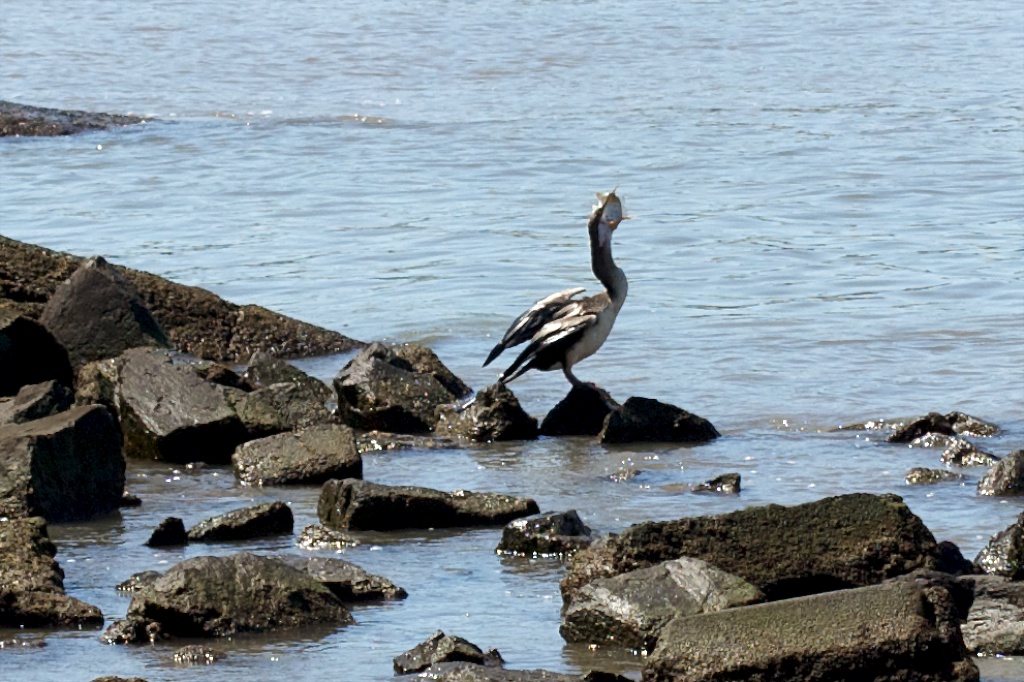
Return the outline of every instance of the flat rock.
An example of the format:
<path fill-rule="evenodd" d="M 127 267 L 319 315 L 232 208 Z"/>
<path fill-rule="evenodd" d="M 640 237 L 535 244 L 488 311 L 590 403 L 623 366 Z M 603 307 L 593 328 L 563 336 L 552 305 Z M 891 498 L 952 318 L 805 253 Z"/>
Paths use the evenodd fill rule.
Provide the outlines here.
<path fill-rule="evenodd" d="M 305 550 L 340 549 L 357 546 L 361 544 L 359 540 L 345 533 L 319 525 L 311 525 L 305 527 L 299 534 L 296 540 L 296 545 Z"/>
<path fill-rule="evenodd" d="M 727 573 L 701 560 L 684 557 L 609 578 L 595 580 L 581 588 L 571 606 L 564 612 L 560 632 L 566 642 L 625 647 L 645 651 L 646 643 L 655 640 L 660 629 L 673 618 L 719 611 L 728 608 L 764 602 L 764 595 L 754 586 L 739 577 Z"/>
<path fill-rule="evenodd" d="M 355 479 L 333 480 L 324 483 L 318 503 L 318 515 L 321 522 L 328 526 L 343 530 L 386 530 L 503 525 L 516 518 L 540 513 L 534 500 L 495 493 L 478 493 L 466 491 L 446 492 L 420 487 L 383 485 Z"/>
<path fill-rule="evenodd" d="M 160 547 L 181 546 L 187 544 L 188 538 L 182 518 L 168 517 L 158 525 L 145 544 L 150 547 Z"/>
<path fill-rule="evenodd" d="M 1008 496 L 1024 495 L 1024 450 L 1016 450 L 1000 461 L 994 464 L 978 483 L 977 491 L 979 495 Z"/>
<path fill-rule="evenodd" d="M 319 557 L 282 557 L 286 563 L 306 573 L 326 586 L 343 602 L 355 602 L 405 599 L 408 595 L 406 591 L 383 576 L 371 574 L 356 564 L 337 558 Z"/>
<path fill-rule="evenodd" d="M 120 508 L 125 483 L 125 463 L 120 432 L 113 416 L 104 406 L 94 405 L 78 407 L 43 418 L 21 424 L 0 426 L 0 516 L 42 516 L 51 522 L 87 519 Z"/>
<path fill-rule="evenodd" d="M 224 557 L 201 556 L 186 560 L 174 566 L 147 588 L 135 593 L 128 608 L 126 620 L 112 625 L 103 638 L 110 643 L 137 643 L 149 641 L 155 637 L 225 637 L 247 632 L 263 632 L 318 623 L 345 625 L 353 622 L 348 610 L 328 588 L 307 574 L 279 560 L 244 552 Z"/>
<path fill-rule="evenodd" d="M 46 328 L 34 320 L 17 314 L 12 310 L 0 309 L 0 367 L 4 368 L 0 375 L 0 396 L 14 396 L 24 386 L 54 380 L 65 386 L 72 386 L 74 375 L 67 352 Z M 6 255 L 3 249 L 4 243 L 0 240 L 0 254 Z M 5 259 L 0 256 L 0 264 Z"/>
<path fill-rule="evenodd" d="M 438 408 L 438 419 L 433 431 L 438 435 L 453 438 L 459 438 L 475 442 L 483 442 L 536 439 L 538 433 L 537 420 L 525 412 L 512 392 L 503 384 L 497 383 L 480 391 L 469 406 L 464 408 L 456 405 L 443 405 Z"/>
<path fill-rule="evenodd" d="M 220 464 L 229 462 L 235 447 L 247 438 L 245 428 L 218 388 L 202 379 L 189 364 L 180 362 L 169 350 L 136 348 L 122 354 L 117 392 L 126 456 L 182 463 L 197 461 Z"/>
<path fill-rule="evenodd" d="M 68 410 L 74 403 L 74 394 L 70 389 L 54 380 L 50 380 L 43 383 L 24 385 L 13 399 L 0 398 L 0 425 L 16 423 L 23 423 Z"/>
<path fill-rule="evenodd" d="M 1006 529 L 994 535 L 977 556 L 974 563 L 982 573 L 1004 576 L 1012 580 L 1024 580 L 1024 512 L 1022 512 L 1015 522 Z"/>
<path fill-rule="evenodd" d="M 978 655 L 1009 656 L 1024 656 L 1024 582 L 1008 580 L 1000 576 L 981 575 L 964 577 L 959 580 L 971 588 L 974 598 L 966 622 L 960 624 L 966 646 L 972 652 Z"/>
<path fill-rule="evenodd" d="M 478 646 L 460 637 L 447 635 L 443 631 L 437 630 L 429 638 L 412 649 L 395 658 L 393 662 L 395 672 L 400 676 L 425 670 L 434 664 L 459 661 L 499 668 L 503 667 L 504 661 L 497 650 L 492 649 L 485 653 Z"/>
<path fill-rule="evenodd" d="M 631 397 L 622 405 L 614 409 L 607 415 L 598 439 L 604 443 L 657 442 L 672 442 L 701 443 L 715 439 L 720 435 L 709 421 L 677 407 L 651 399 Z"/>
<path fill-rule="evenodd" d="M 311 427 L 247 442 L 237 448 L 231 458 L 236 476 L 243 485 L 264 486 L 298 484 L 321 484 L 333 478 L 362 478 L 362 457 L 357 450 L 353 431 L 349 427 L 331 424 Z"/>
<path fill-rule="evenodd" d="M 909 470 L 905 476 L 905 480 L 908 485 L 928 485 L 951 480 L 963 480 L 963 474 L 943 469 L 932 469 L 921 467 L 916 467 Z"/>
<path fill-rule="evenodd" d="M 0 137 L 62 136 L 89 131 L 102 130 L 129 125 L 143 123 L 144 119 L 137 116 L 90 112 L 74 110 L 64 110 L 19 104 L 7 101 L 0 101 Z"/>
<path fill-rule="evenodd" d="M 134 287 L 128 280 L 101 257 L 94 257 L 84 262 L 67 281 L 58 287 L 44 307 L 39 320 L 67 350 L 73 368 L 77 369 L 91 361 L 116 357 L 126 350 L 141 346 L 169 347 L 169 341 Z"/>
<path fill-rule="evenodd" d="M 566 512 L 550 512 L 517 519 L 506 525 L 496 550 L 499 554 L 509 554 L 521 556 L 567 556 L 590 545 L 593 540 L 591 529 L 584 524 L 574 509 Z"/>
<path fill-rule="evenodd" d="M 725 514 L 637 524 L 574 555 L 562 584 L 563 599 L 569 604 L 580 587 L 588 582 L 685 556 L 702 559 L 757 586 L 770 601 L 871 584 L 919 569 L 937 566 L 937 545 L 931 533 L 897 496 L 859 493 L 826 498 L 797 506 L 765 505 Z"/>
<path fill-rule="evenodd" d="M 283 502 L 273 502 L 244 508 L 204 520 L 189 530 L 187 539 L 191 542 L 215 542 L 245 540 L 293 532 L 294 519 L 290 507 Z"/>
<path fill-rule="evenodd" d="M 15 628 L 100 626 L 104 617 L 98 608 L 66 595 L 63 583 L 64 573 L 54 558 L 57 550 L 48 537 L 45 520 L 38 517 L 16 519 L 0 518 L 0 627 Z"/>
<path fill-rule="evenodd" d="M 644 682 L 703 682 L 756 679 L 761 682 L 832 682 L 838 680 L 871 680 L 878 682 L 976 682 L 980 676 L 962 641 L 952 587 L 940 582 L 911 579 L 720 611 L 716 613 L 673 619 L 662 629 L 657 644 L 646 661 L 642 678 Z"/>
<path fill-rule="evenodd" d="M 333 383 L 337 396 L 339 418 L 348 425 L 365 430 L 378 430 L 401 433 L 430 433 L 436 422 L 436 409 L 459 398 L 434 376 L 434 372 L 421 372 L 393 349 L 383 344 L 375 343 L 363 350 L 344 367 L 335 378 Z"/>
<path fill-rule="evenodd" d="M 597 435 L 601 432 L 606 416 L 619 405 L 606 390 L 585 383 L 584 385 L 574 386 L 564 398 L 550 410 L 541 423 L 540 430 L 541 435 L 552 436 Z"/>
<path fill-rule="evenodd" d="M 709 492 L 729 494 L 739 494 L 741 490 L 741 475 L 738 473 L 727 473 L 696 485 L 690 489 L 694 492 Z"/>

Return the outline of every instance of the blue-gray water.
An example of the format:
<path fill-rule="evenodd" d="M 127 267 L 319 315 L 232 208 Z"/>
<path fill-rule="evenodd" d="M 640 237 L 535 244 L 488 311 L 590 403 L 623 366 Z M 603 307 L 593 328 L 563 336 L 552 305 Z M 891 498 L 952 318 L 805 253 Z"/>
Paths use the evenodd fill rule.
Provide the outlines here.
<path fill-rule="evenodd" d="M 994 421 L 1005 431 L 984 444 L 997 455 L 1024 446 L 1024 5 L 1012 0 L 979 3 L 663 2 L 217 2 L 5 2 L 0 27 L 0 98 L 38 105 L 154 116 L 142 127 L 59 139 L 4 140 L 0 145 L 0 234 L 58 249 L 93 255 L 212 290 L 234 302 L 259 304 L 366 340 L 425 341 L 462 377 L 479 389 L 496 377 L 479 363 L 510 320 L 535 298 L 578 283 L 591 286 L 584 225 L 594 192 L 618 186 L 631 219 L 616 234 L 616 257 L 630 278 L 630 295 L 607 345 L 576 371 L 622 400 L 634 394 L 674 403 L 710 419 L 726 437 L 706 447 L 601 447 L 584 440 L 546 440 L 463 451 L 385 453 L 366 457 L 366 478 L 382 482 L 514 492 L 534 496 L 544 510 L 576 509 L 597 531 L 616 531 L 636 521 L 721 512 L 769 501 L 790 504 L 851 491 L 897 491 L 940 539 L 955 540 L 970 558 L 1020 511 L 1021 502 L 976 497 L 977 469 L 963 483 L 909 489 L 902 476 L 913 465 L 939 466 L 938 455 L 824 431 L 846 421 L 958 409 Z M 501 651 L 511 668 L 638 670 L 639 660 L 618 651 L 565 647 L 558 635 L 558 563 L 497 558 L 495 530 L 374 537 L 343 555 L 407 588 L 408 601 L 357 609 L 355 627 L 218 643 L 231 657 L 201 672 L 205 679 L 389 679 L 392 658 L 439 628 Z M 51 527 L 70 593 L 100 606 L 109 619 L 122 616 L 129 602 L 112 588 L 134 571 L 168 566 L 182 557 L 240 549 L 297 552 L 291 540 L 155 552 L 141 546 L 154 525 L 170 514 L 192 522 L 253 500 L 288 499 L 301 525 L 314 522 L 317 489 L 240 490 L 227 469 L 181 470 L 131 463 L 128 485 L 145 503 L 110 520 Z M 0 678 L 82 680 L 113 673 L 163 680 L 189 680 L 195 673 L 170 663 L 171 647 L 106 647 L 91 631 L 45 633 L 43 650 L 0 651 Z M 512 385 L 528 410 L 542 416 L 568 389 L 560 375 L 532 374 Z M 725 471 L 741 471 L 745 491 L 735 499 L 688 494 L 686 486 Z M 1017 663 L 985 661 L 985 680 L 1008 680 L 1024 673 Z M 645 473 L 619 485 L 602 478 L 625 464 Z M 301 364 L 329 380 L 343 357 Z"/>

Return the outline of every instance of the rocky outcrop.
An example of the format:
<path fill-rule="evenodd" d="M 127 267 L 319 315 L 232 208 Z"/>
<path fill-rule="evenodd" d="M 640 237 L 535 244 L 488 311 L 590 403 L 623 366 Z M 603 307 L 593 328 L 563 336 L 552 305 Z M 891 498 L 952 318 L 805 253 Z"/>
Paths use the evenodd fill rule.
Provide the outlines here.
<path fill-rule="evenodd" d="M 294 521 L 291 508 L 283 502 L 273 502 L 239 509 L 204 520 L 189 530 L 187 539 L 191 542 L 215 542 L 243 540 L 270 536 L 293 532 Z"/>
<path fill-rule="evenodd" d="M 115 420 L 105 406 L 93 405 L 79 407 L 26 423 L 0 426 L 0 515 L 13 517 L 42 516 L 51 522 L 87 519 L 120 508 L 125 484 L 125 463 L 122 451 L 121 436 Z"/>
<path fill-rule="evenodd" d="M 584 524 L 574 509 L 567 512 L 552 512 L 517 519 L 506 525 L 496 550 L 500 554 L 508 554 L 531 557 L 550 556 L 567 556 L 590 545 L 593 540 L 591 529 Z"/>
<path fill-rule="evenodd" d="M 186 560 L 174 566 L 145 589 L 135 593 L 128 608 L 126 620 L 113 624 L 104 635 L 104 640 L 113 643 L 140 643 L 163 637 L 224 637 L 246 632 L 262 632 L 317 623 L 344 625 L 353 622 L 351 615 L 338 598 L 325 586 L 305 573 L 278 560 L 244 552 L 224 557 L 203 556 Z"/>
<path fill-rule="evenodd" d="M 116 357 L 126 350 L 141 346 L 167 347 L 170 342 L 135 289 L 122 274 L 100 257 L 94 257 L 84 262 L 69 279 L 58 287 L 44 307 L 39 320 L 67 350 L 72 366 L 76 370 L 88 362 Z"/>
<path fill-rule="evenodd" d="M 423 671 L 435 664 L 449 662 L 464 661 L 486 666 L 500 668 L 505 664 L 497 649 L 492 649 L 485 653 L 479 647 L 460 637 L 446 635 L 443 631 L 437 630 L 429 638 L 412 649 L 395 658 L 393 662 L 395 671 L 399 676 Z"/>
<path fill-rule="evenodd" d="M 1022 512 L 1015 522 L 1006 529 L 994 535 L 985 548 L 981 550 L 974 562 L 980 572 L 1003 576 L 1013 580 L 1024 580 L 1024 512 Z"/>
<path fill-rule="evenodd" d="M 548 412 L 540 427 L 541 435 L 551 436 L 598 435 L 601 431 L 606 417 L 611 411 L 619 406 L 607 391 L 598 387 L 586 384 L 578 386 L 574 386 L 565 397 Z"/>
<path fill-rule="evenodd" d="M 420 371 L 394 349 L 383 344 L 375 343 L 363 350 L 342 369 L 333 382 L 337 397 L 339 418 L 348 425 L 365 430 L 378 430 L 401 433 L 430 433 L 436 422 L 436 408 L 460 398 L 435 377 L 435 372 Z"/>
<path fill-rule="evenodd" d="M 16 423 L 23 423 L 68 410 L 74 403 L 74 394 L 70 389 L 53 380 L 44 383 L 25 385 L 19 390 L 14 398 L 0 398 L 0 425 Z"/>
<path fill-rule="evenodd" d="M 357 602 L 404 599 L 408 596 L 406 591 L 385 577 L 372 574 L 353 563 L 337 558 L 315 557 L 310 558 L 296 557 L 289 557 L 281 559 L 290 565 L 304 572 L 323 584 L 343 602 Z"/>
<path fill-rule="evenodd" d="M 677 407 L 651 399 L 631 397 L 622 405 L 612 410 L 606 417 L 599 438 L 602 443 L 661 442 L 703 443 L 714 439 L 720 435 L 710 422 Z"/>
<path fill-rule="evenodd" d="M 1005 458 L 994 464 L 978 483 L 977 492 L 982 495 L 1003 496 L 1011 496 L 1024 495 L 1024 450 L 1016 450 Z"/>
<path fill-rule="evenodd" d="M 385 530 L 503 525 L 516 518 L 538 513 L 539 509 L 533 500 L 494 493 L 479 493 L 464 491 L 449 493 L 422 487 L 383 485 L 355 479 L 329 480 L 322 489 L 318 505 L 318 515 L 321 522 L 328 526 L 344 530 Z"/>
<path fill-rule="evenodd" d="M 188 536 L 182 519 L 175 517 L 168 517 L 158 525 L 145 544 L 150 547 L 168 547 L 181 546 L 187 544 L 188 540 Z"/>
<path fill-rule="evenodd" d="M 757 588 L 740 578 L 720 570 L 704 561 L 685 557 L 608 578 L 596 580 L 582 587 L 570 607 L 564 612 L 560 633 L 567 642 L 645 650 L 647 643 L 656 640 L 660 629 L 673 618 L 714 612 L 733 607 L 753 604 L 764 601 L 764 595 Z"/>
<path fill-rule="evenodd" d="M 238 447 L 232 457 L 236 477 L 244 485 L 264 486 L 299 484 L 321 484 L 333 478 L 362 478 L 362 458 L 357 450 L 353 431 L 348 427 L 337 425 L 317 426 L 247 442 Z"/>
<path fill-rule="evenodd" d="M 757 586 L 771 601 L 832 590 L 874 584 L 918 569 L 936 566 L 937 545 L 931 533 L 896 495 L 849 494 L 789 507 L 770 505 L 749 508 L 727 514 L 639 524 L 575 554 L 562 584 L 563 599 L 570 604 L 577 590 L 588 582 L 685 556 L 702 559 Z"/>
<path fill-rule="evenodd" d="M 1008 656 L 1024 656 L 1024 581 L 1011 581 L 999 576 L 965 576 L 959 580 L 971 589 L 974 597 L 967 619 L 961 626 L 965 644 L 970 651 L 979 655 Z"/>
<path fill-rule="evenodd" d="M 905 480 L 908 485 L 929 485 L 941 482 L 953 480 L 962 480 L 964 476 L 958 473 L 943 469 L 932 469 L 920 467 L 916 467 L 909 470 L 905 476 Z"/>
<path fill-rule="evenodd" d="M 438 408 L 438 420 L 435 426 L 435 433 L 441 436 L 463 439 L 476 442 L 483 442 L 536 439 L 538 432 L 537 421 L 523 410 L 513 393 L 504 384 L 496 383 L 479 392 L 468 407 L 453 405 L 443 405 Z"/>
<path fill-rule="evenodd" d="M 979 674 L 965 647 L 958 627 L 957 588 L 950 578 L 945 581 L 922 578 L 893 581 L 878 585 L 720 611 L 716 613 L 673 619 L 663 629 L 643 671 L 643 682 L 708 682 L 725 680 L 754 679 L 764 682 L 832 682 L 836 680 L 874 680 L 878 682 L 977 682 Z"/>
<path fill-rule="evenodd" d="M 33 517 L 18 519 L 0 518 L 0 627 L 13 628 L 101 626 L 104 620 L 99 609 L 66 595 L 63 583 L 64 573 L 54 559 L 56 548 L 49 539 L 43 518 Z"/>
<path fill-rule="evenodd" d="M 696 485 L 690 489 L 694 492 L 711 492 L 729 494 L 739 494 L 741 490 L 741 475 L 738 473 L 727 473 Z"/>
<path fill-rule="evenodd" d="M 117 127 L 145 123 L 144 119 L 136 116 L 69 110 L 63 110 L 26 105 L 0 100 L 0 137 L 62 136 L 89 131 L 104 130 Z"/>
<path fill-rule="evenodd" d="M 0 308 L 0 366 L 3 370 L 0 374 L 0 396 L 14 396 L 24 386 L 54 380 L 65 386 L 72 386 L 74 376 L 67 352 L 44 326 L 33 320 L 17 314 L 14 310 Z M 0 236 L 0 270 L 5 266 L 4 238 Z M 5 283 L 0 278 L 0 293 Z"/>

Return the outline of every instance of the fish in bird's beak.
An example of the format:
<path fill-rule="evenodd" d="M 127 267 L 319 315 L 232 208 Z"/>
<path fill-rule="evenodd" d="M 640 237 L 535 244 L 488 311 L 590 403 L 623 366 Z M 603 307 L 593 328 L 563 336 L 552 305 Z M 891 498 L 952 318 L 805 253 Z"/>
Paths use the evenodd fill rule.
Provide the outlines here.
<path fill-rule="evenodd" d="M 623 214 L 621 202 L 614 190 L 608 193 L 599 193 L 595 194 L 600 204 L 593 206 L 593 212 L 602 211 L 601 220 L 612 230 L 616 229 L 623 220 L 628 219 Z"/>

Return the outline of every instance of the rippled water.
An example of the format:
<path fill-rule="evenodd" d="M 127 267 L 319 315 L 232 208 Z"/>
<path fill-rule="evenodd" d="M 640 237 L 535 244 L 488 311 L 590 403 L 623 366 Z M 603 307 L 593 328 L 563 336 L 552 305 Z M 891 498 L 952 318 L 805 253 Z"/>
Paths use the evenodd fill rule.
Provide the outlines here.
<path fill-rule="evenodd" d="M 383 3 L 149 2 L 6 3 L 0 30 L 0 98 L 32 104 L 154 116 L 142 127 L 59 139 L 4 140 L 0 145 L 0 233 L 84 256 L 94 253 L 247 303 L 256 303 L 366 340 L 425 341 L 462 377 L 479 389 L 496 376 L 478 365 L 512 317 L 537 297 L 579 283 L 591 286 L 584 225 L 593 193 L 618 186 L 632 220 L 616 233 L 616 258 L 631 280 L 629 297 L 607 346 L 576 371 L 621 399 L 639 394 L 679 405 L 711 419 L 725 437 L 707 447 L 600 447 L 586 440 L 545 440 L 462 451 L 383 453 L 366 458 L 366 478 L 383 482 L 507 491 L 534 496 L 545 511 L 575 508 L 598 531 L 614 531 L 639 520 L 721 512 L 765 502 L 796 503 L 849 491 L 899 492 L 940 539 L 953 539 L 971 557 L 1019 512 L 1021 503 L 975 497 L 976 470 L 964 484 L 908 489 L 902 476 L 911 466 L 940 464 L 935 453 L 893 448 L 826 430 L 842 422 L 957 409 L 997 422 L 1005 431 L 984 445 L 999 455 L 1024 445 L 1024 53 L 1024 6 L 1008 0 L 984 3 L 650 2 Z M 559 564 L 494 557 L 499 530 L 372 537 L 344 557 L 390 577 L 411 593 L 406 602 L 358 608 L 352 628 L 223 642 L 232 657 L 202 672 L 212 682 L 241 676 L 387 680 L 392 658 L 439 628 L 501 651 L 512 668 L 636 670 L 640 662 L 626 654 L 565 647 L 557 635 Z M 252 500 L 287 499 L 301 524 L 314 522 L 317 489 L 239 490 L 226 468 L 182 472 L 132 462 L 128 484 L 146 503 L 108 520 L 51 527 L 71 592 L 118 618 L 128 605 L 111 587 L 134 571 L 169 565 L 184 556 L 249 549 L 294 552 L 293 539 L 157 553 L 140 546 L 154 525 L 170 514 L 190 523 Z M 46 634 L 46 649 L 0 653 L 0 677 L 82 680 L 110 673 L 185 680 L 194 673 L 170 663 L 170 647 L 104 648 L 91 631 Z M 513 385 L 528 411 L 541 416 L 568 388 L 560 375 L 533 374 Z M 737 499 L 692 495 L 685 486 L 725 471 L 741 471 L 745 490 Z M 345 361 L 338 356 L 299 364 L 328 380 Z M 624 465 L 643 469 L 641 477 L 616 485 L 603 477 Z M 986 680 L 1012 679 L 1020 668 L 986 662 Z"/>

